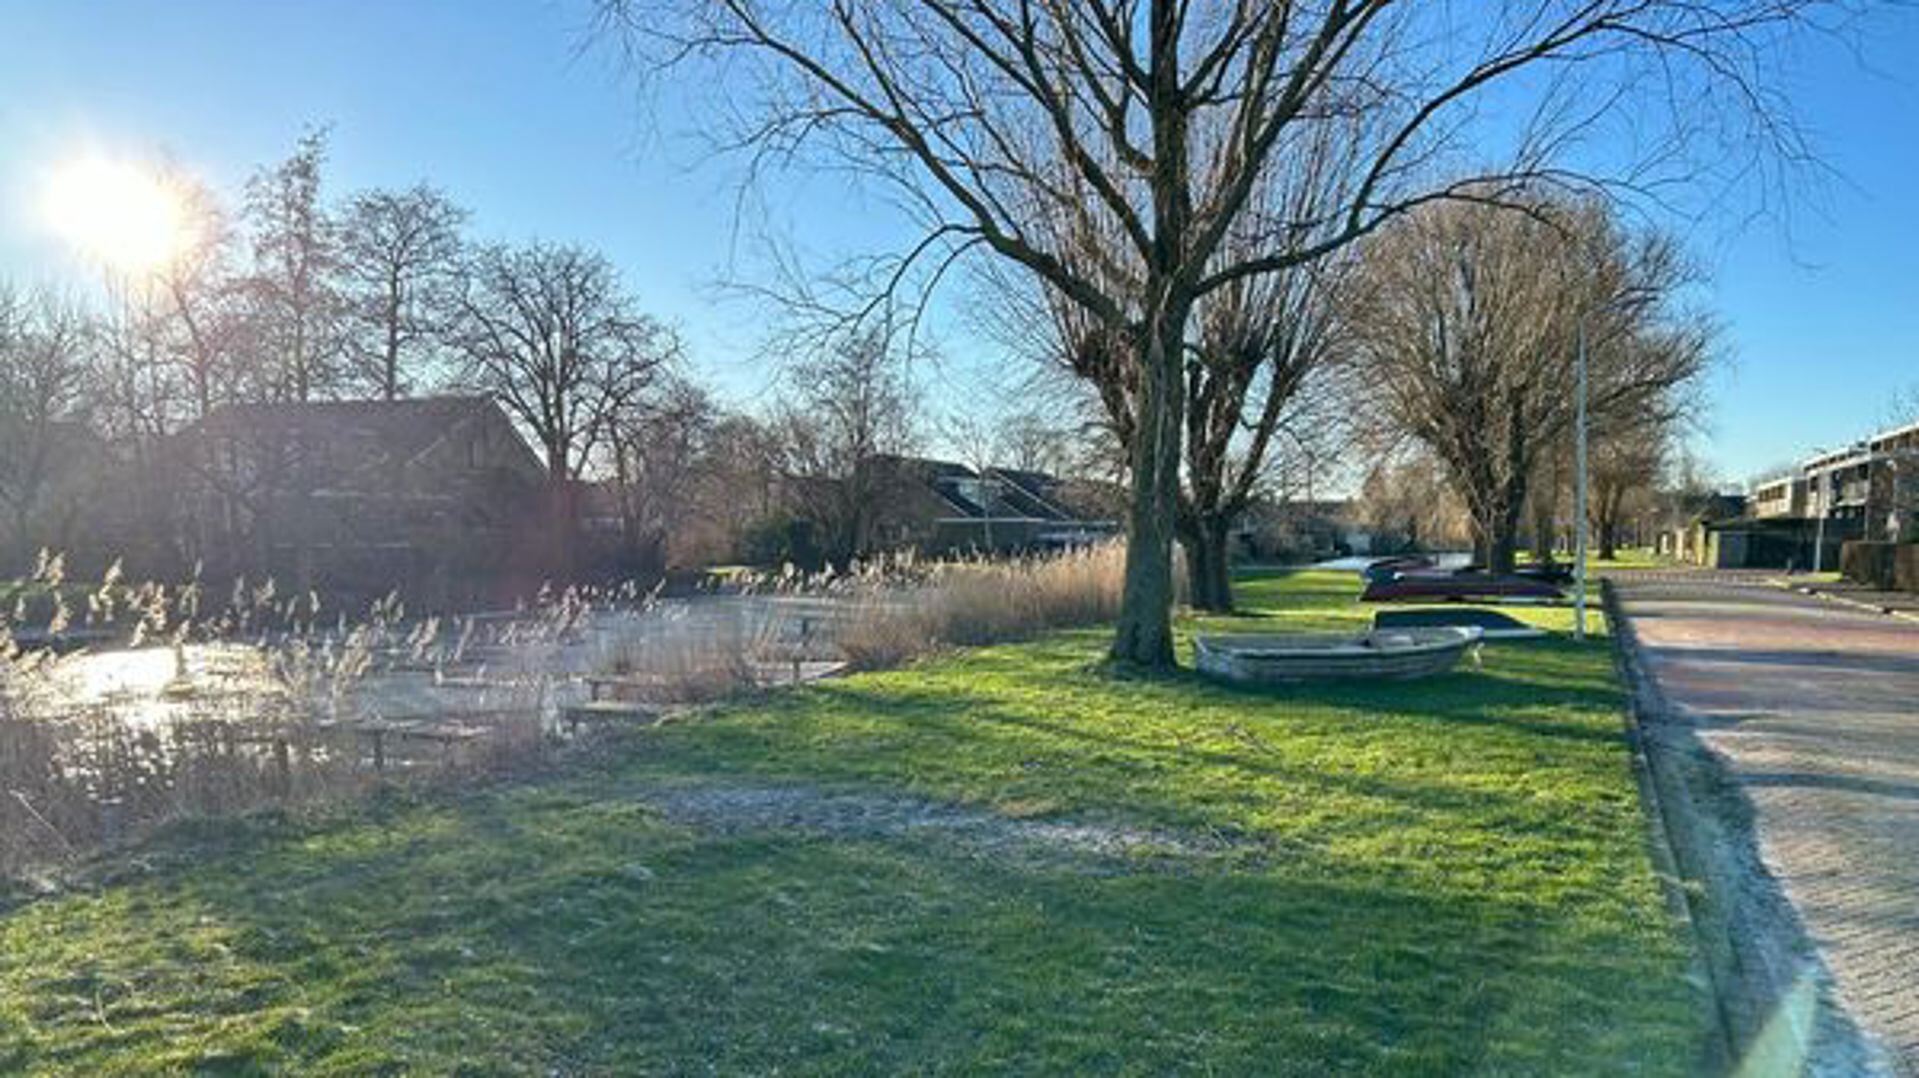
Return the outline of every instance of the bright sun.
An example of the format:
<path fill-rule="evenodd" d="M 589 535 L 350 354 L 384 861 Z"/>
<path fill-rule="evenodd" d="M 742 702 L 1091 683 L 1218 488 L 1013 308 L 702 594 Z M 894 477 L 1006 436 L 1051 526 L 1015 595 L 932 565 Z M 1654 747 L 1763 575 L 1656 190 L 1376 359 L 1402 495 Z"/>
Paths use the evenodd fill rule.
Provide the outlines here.
<path fill-rule="evenodd" d="M 163 267 L 179 253 L 187 236 L 188 220 L 177 191 L 154 168 L 98 155 L 77 158 L 54 170 L 49 176 L 45 202 L 47 221 L 83 255 L 103 263 L 108 269 L 131 276 L 145 275 Z"/>

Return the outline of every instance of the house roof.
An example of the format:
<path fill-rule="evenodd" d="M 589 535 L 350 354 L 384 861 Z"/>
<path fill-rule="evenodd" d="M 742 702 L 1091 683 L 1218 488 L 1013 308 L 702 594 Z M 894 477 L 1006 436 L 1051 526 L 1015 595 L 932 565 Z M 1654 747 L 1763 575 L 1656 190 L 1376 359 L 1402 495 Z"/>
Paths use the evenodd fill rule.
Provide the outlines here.
<path fill-rule="evenodd" d="M 490 399 L 482 396 L 439 396 L 413 399 L 251 403 L 221 405 L 187 430 L 226 434 L 265 432 L 364 440 L 377 444 L 386 454 L 411 459 L 440 439 L 452 426 L 493 405 Z"/>
<path fill-rule="evenodd" d="M 1702 526 L 1709 531 L 1745 531 L 1783 533 L 1797 533 L 1811 524 L 1810 518 L 1798 517 L 1764 517 L 1738 516 L 1734 517 L 1701 521 Z"/>
<path fill-rule="evenodd" d="M 1039 471 L 988 467 L 984 475 L 967 465 L 940 459 L 888 455 L 873 458 L 875 462 L 923 481 L 959 518 L 1040 521 L 1071 525 L 1100 523 L 1070 506 L 1062 496 L 1064 481 Z"/>
<path fill-rule="evenodd" d="M 499 411 L 498 404 L 486 396 L 440 396 L 409 399 L 254 403 L 222 405 L 181 432 L 180 437 L 189 441 L 207 437 L 242 438 L 258 445 L 301 448 L 302 479 L 313 487 L 345 485 L 357 474 L 373 468 L 389 469 L 415 460 L 465 423 Z M 530 459 L 538 461 L 521 441 Z"/>

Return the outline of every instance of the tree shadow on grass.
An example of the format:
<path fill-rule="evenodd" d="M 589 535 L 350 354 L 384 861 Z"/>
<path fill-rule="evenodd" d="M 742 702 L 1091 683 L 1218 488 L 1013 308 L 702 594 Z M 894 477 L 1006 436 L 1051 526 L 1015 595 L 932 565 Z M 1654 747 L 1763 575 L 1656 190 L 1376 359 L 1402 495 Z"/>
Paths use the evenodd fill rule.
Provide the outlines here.
<path fill-rule="evenodd" d="M 1247 699 L 1266 700 L 1264 694 L 1192 680 L 1151 689 L 1184 706 L 1155 708 L 1131 694 L 1138 711 L 1108 719 L 1096 706 L 1076 714 L 986 692 L 849 683 L 776 713 L 756 713 L 752 730 L 728 729 L 725 722 L 687 732 L 691 753 L 663 747 L 636 776 L 643 783 L 688 766 L 721 774 L 751 773 L 797 782 L 913 789 L 923 795 L 966 802 L 1029 805 L 1123 822 L 1156 821 L 1184 828 L 1216 828 L 1226 804 L 1236 818 L 1264 804 L 1358 797 L 1446 817 L 1469 829 L 1525 812 L 1534 838 L 1572 840 L 1586 834 L 1587 820 L 1541 811 L 1525 767 L 1549 776 L 1559 767 L 1591 768 L 1589 749 L 1624 751 L 1624 733 L 1540 717 L 1488 712 L 1483 692 L 1413 711 L 1382 712 L 1366 708 L 1364 695 L 1333 704 L 1320 701 L 1282 717 L 1246 708 Z M 1445 760 L 1476 752 L 1525 760 L 1482 769 L 1494 782 L 1477 784 L 1443 770 Z M 1403 740 L 1404 751 L 1430 758 L 1395 775 L 1391 763 L 1354 764 Z M 1539 702 L 1516 687 L 1507 703 L 1537 707 Z M 788 734 L 769 752 L 768 730 Z"/>
<path fill-rule="evenodd" d="M 1675 954 L 1652 954 L 1622 926 L 1579 925 L 1502 894 L 1437 893 L 1305 856 L 1275 872 L 1087 877 L 960 856 L 936 842 L 710 835 L 669 827 L 590 797 L 534 799 L 510 792 L 400 813 L 374 835 L 354 825 L 310 835 L 262 833 L 209 861 L 138 884 L 138 900 L 95 911 L 84 923 L 97 945 L 86 978 L 107 992 L 43 1014 L 36 1030 L 0 1050 L 12 1063 L 73 1071 L 168 1059 L 189 1066 L 212 1058 L 241 1073 L 290 1067 L 383 1070 L 675 1071 L 697 1065 L 723 1071 L 1170 1071 L 1679 1072 L 1690 1059 L 1688 1000 Z M 77 949 L 10 976 L 10 994 L 75 973 Z M 169 933 L 190 942 L 187 953 L 157 962 L 149 941 Z"/>

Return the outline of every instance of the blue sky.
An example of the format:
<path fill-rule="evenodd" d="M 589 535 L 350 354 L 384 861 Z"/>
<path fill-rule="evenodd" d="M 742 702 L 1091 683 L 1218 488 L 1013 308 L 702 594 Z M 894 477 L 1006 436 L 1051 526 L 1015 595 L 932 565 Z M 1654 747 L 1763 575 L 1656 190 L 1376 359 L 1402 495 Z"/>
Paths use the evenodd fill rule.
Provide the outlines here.
<path fill-rule="evenodd" d="M 473 211 L 477 236 L 504 239 L 544 238 L 592 244 L 613 258 L 645 305 L 683 329 L 701 371 L 739 402 L 763 396 L 767 380 L 757 310 L 717 293 L 715 280 L 750 270 L 753 252 L 734 225 L 736 164 L 707 159 L 669 92 L 645 106 L 604 55 L 579 52 L 588 14 L 584 0 L 528 3 L 340 0 L 324 3 L 122 0 L 63 3 L 0 0 L 0 39 L 8 43 L 0 74 L 0 275 L 24 281 L 82 279 L 84 272 L 37 218 L 46 170 L 90 147 L 128 155 L 168 154 L 231 196 L 254 166 L 282 157 L 307 123 L 333 125 L 332 191 L 431 180 Z M 1892 391 L 1919 383 L 1919 71 L 1919 16 L 1900 12 L 1879 17 L 1860 57 L 1833 43 L 1811 43 L 1797 63 L 1793 87 L 1798 114 L 1838 176 L 1797 198 L 1789 213 L 1742 224 L 1728 217 L 1687 224 L 1688 237 L 1713 279 L 1703 298 L 1725 324 L 1727 363 L 1712 381 L 1712 417 L 1697 446 L 1728 480 L 1863 434 L 1883 418 Z M 900 238 L 883 204 L 833 181 L 794 181 L 767 195 L 768 211 L 808 249 L 841 253 L 885 250 Z M 992 395 L 993 384 L 966 386 L 967 393 Z"/>

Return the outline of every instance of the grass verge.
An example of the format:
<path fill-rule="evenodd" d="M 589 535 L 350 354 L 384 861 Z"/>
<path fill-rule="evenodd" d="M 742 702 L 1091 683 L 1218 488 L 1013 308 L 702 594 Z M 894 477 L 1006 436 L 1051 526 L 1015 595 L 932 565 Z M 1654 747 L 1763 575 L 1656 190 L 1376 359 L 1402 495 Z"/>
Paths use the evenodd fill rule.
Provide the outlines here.
<path fill-rule="evenodd" d="M 1241 692 L 1188 678 L 1127 681 L 1095 672 L 1104 634 L 1088 630 L 993 647 L 732 706 L 701 720 L 633 734 L 568 775 L 449 799 L 385 804 L 322 824 L 270 818 L 179 832 L 85 888 L 19 905 L 0 918 L 0 1071 L 38 1073 L 519 1073 L 750 1072 L 1686 1073 L 1702 1031 L 1681 937 L 1664 912 L 1629 771 L 1617 689 L 1603 645 L 1553 641 L 1488 647 L 1482 668 L 1415 684 Z M 1350 575 L 1302 573 L 1246 579 L 1237 627 L 1323 628 L 1360 622 Z"/>

